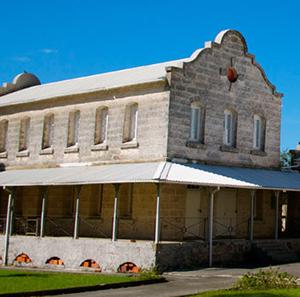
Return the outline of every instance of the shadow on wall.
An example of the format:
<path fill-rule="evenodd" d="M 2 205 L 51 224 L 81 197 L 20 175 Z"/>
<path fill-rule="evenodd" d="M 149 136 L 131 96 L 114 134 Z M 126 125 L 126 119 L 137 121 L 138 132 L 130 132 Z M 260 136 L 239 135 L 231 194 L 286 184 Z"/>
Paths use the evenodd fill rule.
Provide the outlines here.
<path fill-rule="evenodd" d="M 5 171 L 5 164 L 1 163 L 0 164 L 0 172 L 3 171 Z"/>

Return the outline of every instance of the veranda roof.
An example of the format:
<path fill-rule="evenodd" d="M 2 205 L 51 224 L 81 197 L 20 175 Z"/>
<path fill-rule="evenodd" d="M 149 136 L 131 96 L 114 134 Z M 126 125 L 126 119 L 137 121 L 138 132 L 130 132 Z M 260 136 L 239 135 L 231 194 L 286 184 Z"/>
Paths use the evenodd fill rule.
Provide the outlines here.
<path fill-rule="evenodd" d="M 111 183 L 132 183 L 151 182 L 155 183 L 160 182 L 165 183 L 192 184 L 201 186 L 224 187 L 256 189 L 265 189 L 295 191 L 300 191 L 300 174 L 296 172 L 286 172 L 274 170 L 244 168 L 224 166 L 217 166 L 197 164 L 181 164 L 169 162 L 153 162 L 149 163 L 115 164 L 96 166 L 85 166 L 67 167 L 36 169 L 10 170 L 0 172 L 0 186 L 23 186 L 46 185 L 65 185 Z"/>

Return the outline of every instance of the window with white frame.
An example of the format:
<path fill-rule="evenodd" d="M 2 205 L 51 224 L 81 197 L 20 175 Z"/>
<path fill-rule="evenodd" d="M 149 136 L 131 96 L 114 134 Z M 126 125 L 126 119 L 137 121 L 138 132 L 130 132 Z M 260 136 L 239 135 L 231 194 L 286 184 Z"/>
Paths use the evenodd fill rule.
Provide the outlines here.
<path fill-rule="evenodd" d="M 96 145 L 105 143 L 107 140 L 108 120 L 108 108 L 106 107 L 101 107 L 96 110 L 95 126 L 94 143 Z"/>
<path fill-rule="evenodd" d="M 138 113 L 138 105 L 139 104 L 136 103 L 132 104 L 126 105 L 124 122 L 123 135 L 123 142 L 137 141 Z"/>
<path fill-rule="evenodd" d="M 228 146 L 235 147 L 236 145 L 236 136 L 237 120 L 237 116 L 235 112 L 231 110 L 225 110 L 224 113 L 224 130 L 223 143 Z"/>
<path fill-rule="evenodd" d="M 190 120 L 190 141 L 198 142 L 203 143 L 204 141 L 204 111 L 200 104 L 196 102 L 191 103 Z"/>
<path fill-rule="evenodd" d="M 67 147 L 71 147 L 77 145 L 78 143 L 79 129 L 80 115 L 80 111 L 78 110 L 74 111 L 69 112 L 68 128 Z"/>
<path fill-rule="evenodd" d="M 31 119 L 27 117 L 22 119 L 21 119 L 20 123 L 19 138 L 19 152 L 24 151 L 28 149 L 29 137 L 30 120 Z"/>
<path fill-rule="evenodd" d="M 52 147 L 53 143 L 54 135 L 54 114 L 50 113 L 52 114 L 48 114 L 44 117 L 43 132 L 42 145 L 42 149 L 44 149 Z"/>
<path fill-rule="evenodd" d="M 0 123 L 0 153 L 6 152 L 7 135 L 8 125 L 8 121 L 6 120 L 2 120 Z"/>
<path fill-rule="evenodd" d="M 264 118 L 258 115 L 254 115 L 253 130 L 253 147 L 254 149 L 264 151 L 265 143 L 265 122 Z"/>

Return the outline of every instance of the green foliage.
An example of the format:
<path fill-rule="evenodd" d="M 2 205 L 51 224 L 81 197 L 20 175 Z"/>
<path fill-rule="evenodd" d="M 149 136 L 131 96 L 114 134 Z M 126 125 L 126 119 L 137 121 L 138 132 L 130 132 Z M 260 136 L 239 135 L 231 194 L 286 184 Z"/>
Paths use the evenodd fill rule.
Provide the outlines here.
<path fill-rule="evenodd" d="M 162 277 L 160 276 L 158 271 L 156 267 L 153 267 L 149 269 L 143 269 L 139 275 L 139 280 L 143 280 L 158 279 Z"/>
<path fill-rule="evenodd" d="M 271 268 L 267 270 L 260 270 L 256 273 L 249 273 L 245 274 L 242 278 L 237 281 L 233 289 L 240 290 L 247 290 L 254 289 L 258 290 L 271 289 L 278 289 L 297 288 L 297 279 L 296 277 L 285 272 L 280 272 L 279 269 L 273 269 Z"/>
<path fill-rule="evenodd" d="M 197 297 L 300 297 L 300 290 L 299 288 L 295 288 L 293 289 L 279 289 L 257 290 L 223 290 L 213 291 L 202 293 L 194 296 Z"/>
<path fill-rule="evenodd" d="M 281 167 L 287 167 L 292 165 L 292 157 L 290 153 L 286 148 L 285 150 L 281 151 L 280 156 Z"/>

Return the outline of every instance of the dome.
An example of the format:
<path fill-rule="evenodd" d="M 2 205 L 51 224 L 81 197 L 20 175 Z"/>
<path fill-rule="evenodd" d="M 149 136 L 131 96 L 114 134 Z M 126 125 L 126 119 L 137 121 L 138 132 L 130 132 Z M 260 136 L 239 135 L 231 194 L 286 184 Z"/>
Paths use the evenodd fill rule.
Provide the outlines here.
<path fill-rule="evenodd" d="M 15 77 L 13 80 L 13 84 L 18 88 L 16 89 L 21 89 L 41 84 L 40 80 L 34 74 L 23 72 Z"/>

